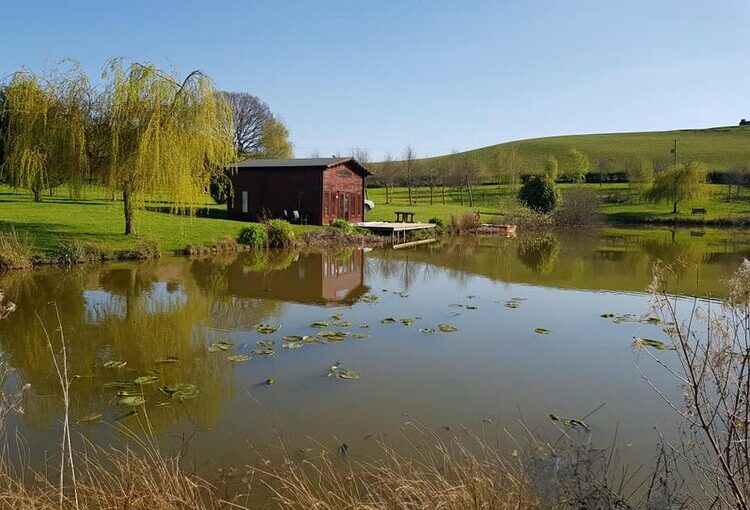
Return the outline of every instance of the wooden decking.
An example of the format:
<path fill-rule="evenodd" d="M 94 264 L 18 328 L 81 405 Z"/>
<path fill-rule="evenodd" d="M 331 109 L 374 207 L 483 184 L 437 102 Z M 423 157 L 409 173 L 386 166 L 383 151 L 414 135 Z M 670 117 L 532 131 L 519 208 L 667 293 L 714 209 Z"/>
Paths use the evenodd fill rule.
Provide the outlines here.
<path fill-rule="evenodd" d="M 378 235 L 386 235 L 391 237 L 393 241 L 394 247 L 402 245 L 413 244 L 407 241 L 409 233 L 421 230 L 425 230 L 434 229 L 437 225 L 429 223 L 414 223 L 392 222 L 362 222 L 354 224 L 358 227 L 365 228 Z M 422 240 L 420 241 L 432 242 L 434 239 L 429 240 Z M 425 244 L 424 242 L 418 244 Z"/>

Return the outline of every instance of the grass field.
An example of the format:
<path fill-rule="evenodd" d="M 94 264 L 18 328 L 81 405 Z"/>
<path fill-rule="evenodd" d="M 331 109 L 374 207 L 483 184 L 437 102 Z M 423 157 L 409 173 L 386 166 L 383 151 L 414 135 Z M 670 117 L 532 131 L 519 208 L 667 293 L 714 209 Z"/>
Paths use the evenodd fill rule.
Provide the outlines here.
<path fill-rule="evenodd" d="M 750 126 L 650 132 L 576 135 L 537 138 L 515 141 L 481 148 L 463 153 L 474 156 L 477 160 L 486 176 L 491 177 L 496 163 L 498 152 L 503 149 L 515 148 L 523 160 L 523 173 L 537 173 L 542 171 L 545 159 L 551 156 L 560 157 L 572 148 L 582 151 L 588 158 L 593 167 L 601 156 L 609 156 L 613 158 L 615 170 L 624 161 L 634 158 L 649 160 L 656 158 L 670 158 L 674 140 L 678 140 L 679 161 L 699 160 L 708 164 L 710 170 L 721 171 L 740 163 L 750 163 Z M 422 159 L 425 162 L 435 161 L 446 156 Z M 373 164 L 373 169 L 377 170 L 377 164 Z"/>
<path fill-rule="evenodd" d="M 90 241 L 110 251 L 131 250 L 140 239 L 152 239 L 158 242 L 161 249 L 168 252 L 182 250 L 188 245 L 207 246 L 224 237 L 236 238 L 243 223 L 226 219 L 226 207 L 208 203 L 199 217 L 188 217 L 169 214 L 167 204 L 155 202 L 147 203 L 147 209 L 137 212 L 137 238 L 122 235 L 124 225 L 122 205 L 119 201 L 112 202 L 104 190 L 93 188 L 85 190 L 81 200 L 74 202 L 64 190 L 59 190 L 55 197 L 45 197 L 43 203 L 34 203 L 28 193 L 0 186 L 0 230 L 13 229 L 30 237 L 36 252 L 42 255 L 52 255 L 65 243 L 72 241 Z M 429 205 L 429 190 L 420 187 L 415 193 L 416 203 L 409 205 L 405 187 L 392 190 L 392 202 L 386 205 L 384 188 L 368 189 L 368 195 L 377 205 L 365 218 L 370 221 L 393 221 L 397 210 L 415 211 L 415 221 L 425 222 L 434 217 L 447 221 L 451 215 L 459 216 L 466 212 L 479 211 L 484 221 L 497 217 L 513 216 L 522 209 L 516 198 L 516 190 L 504 185 L 481 185 L 474 190 L 474 205 L 470 207 L 466 193 L 462 205 L 458 191 L 450 189 L 445 191 L 445 204 L 441 190 L 434 190 L 433 205 Z M 595 190 L 602 196 L 617 199 L 612 203 L 605 203 L 603 210 L 610 220 L 636 223 L 666 221 L 673 219 L 670 205 L 644 203 L 624 184 L 586 184 L 587 188 Z M 750 218 L 750 196 L 741 196 L 738 200 L 728 201 L 725 186 L 706 185 L 705 199 L 682 205 L 678 219 L 701 220 L 691 214 L 691 207 L 704 207 L 707 211 L 706 220 L 735 220 L 745 217 Z M 294 229 L 299 233 L 316 227 L 294 225 Z M 562 184 L 563 193 L 573 185 Z"/>
<path fill-rule="evenodd" d="M 225 236 L 236 238 L 244 223 L 225 219 L 226 207 L 207 203 L 208 209 L 202 213 L 207 216 L 189 217 L 172 215 L 166 212 L 166 204 L 153 203 L 146 206 L 154 209 L 138 211 L 136 218 L 137 238 L 127 237 L 123 234 L 124 226 L 122 203 L 110 201 L 105 190 L 93 188 L 85 190 L 81 201 L 72 201 L 65 190 L 61 190 L 53 197 L 45 197 L 43 203 L 34 203 L 27 192 L 0 187 L 0 230 L 16 229 L 19 233 L 28 234 L 34 244 L 37 253 L 49 255 L 55 252 L 63 243 L 74 240 L 95 242 L 102 247 L 114 251 L 132 249 L 139 239 L 155 239 L 163 251 L 183 250 L 188 244 L 204 247 Z M 295 226 L 296 231 L 312 228 Z"/>
<path fill-rule="evenodd" d="M 376 203 L 376 207 L 367 216 L 367 220 L 374 221 L 379 220 L 394 221 L 396 211 L 402 210 L 415 211 L 415 221 L 427 221 L 434 216 L 446 221 L 452 214 L 457 216 L 469 211 L 480 211 L 483 219 L 489 219 L 494 216 L 512 216 L 520 211 L 521 207 L 516 198 L 516 190 L 506 185 L 483 185 L 477 187 L 474 193 L 475 201 L 474 206 L 470 208 L 465 192 L 463 206 L 457 191 L 453 190 L 446 191 L 445 205 L 440 191 L 436 190 L 433 196 L 433 205 L 429 205 L 429 190 L 421 188 L 416 191 L 417 203 L 409 205 L 407 188 L 395 188 L 391 194 L 391 203 L 386 204 L 385 188 L 368 189 L 368 197 Z M 676 217 L 671 214 L 671 204 L 649 204 L 640 198 L 640 194 L 630 189 L 628 184 L 585 184 L 586 188 L 593 190 L 604 199 L 603 211 L 610 222 L 641 223 L 671 221 Z M 750 195 L 743 195 L 731 201 L 727 201 L 727 190 L 725 186 L 707 184 L 702 199 L 682 204 L 676 218 L 680 220 L 698 221 L 703 220 L 711 221 L 720 220 L 732 221 L 750 217 Z M 704 216 L 696 216 L 690 213 L 692 208 L 704 208 L 708 213 Z M 572 184 L 559 184 L 564 197 L 565 191 L 571 188 Z"/>

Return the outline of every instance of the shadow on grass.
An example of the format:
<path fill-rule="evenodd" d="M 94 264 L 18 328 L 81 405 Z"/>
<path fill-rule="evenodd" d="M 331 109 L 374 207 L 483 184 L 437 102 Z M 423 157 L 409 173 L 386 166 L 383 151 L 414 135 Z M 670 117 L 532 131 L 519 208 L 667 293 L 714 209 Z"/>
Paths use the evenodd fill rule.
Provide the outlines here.
<path fill-rule="evenodd" d="M 109 246 L 120 246 L 126 244 L 129 239 L 123 234 L 108 234 L 99 232 L 71 231 L 69 225 L 54 223 L 19 222 L 0 221 L 0 232 L 5 232 L 13 229 L 20 234 L 29 236 L 37 250 L 43 253 L 49 254 L 54 252 L 63 244 L 74 241 L 88 241 Z"/>
<path fill-rule="evenodd" d="M 223 219 L 229 219 L 227 209 L 209 208 L 201 208 L 195 210 L 194 216 L 202 218 Z M 168 206 L 145 205 L 146 211 L 178 216 L 190 216 L 187 214 L 182 214 L 174 211 Z"/>

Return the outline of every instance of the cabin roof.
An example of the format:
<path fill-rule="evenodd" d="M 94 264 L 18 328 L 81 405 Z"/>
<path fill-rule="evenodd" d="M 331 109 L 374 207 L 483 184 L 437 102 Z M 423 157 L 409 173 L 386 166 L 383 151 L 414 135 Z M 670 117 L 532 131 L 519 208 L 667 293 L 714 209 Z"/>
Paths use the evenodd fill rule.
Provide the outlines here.
<path fill-rule="evenodd" d="M 247 169 L 261 169 L 302 168 L 306 168 L 318 170 L 323 170 L 330 167 L 351 161 L 358 172 L 364 176 L 372 174 L 364 166 L 355 159 L 351 157 L 333 157 L 331 158 L 299 158 L 277 159 L 250 159 L 239 162 L 235 166 L 238 170 Z"/>

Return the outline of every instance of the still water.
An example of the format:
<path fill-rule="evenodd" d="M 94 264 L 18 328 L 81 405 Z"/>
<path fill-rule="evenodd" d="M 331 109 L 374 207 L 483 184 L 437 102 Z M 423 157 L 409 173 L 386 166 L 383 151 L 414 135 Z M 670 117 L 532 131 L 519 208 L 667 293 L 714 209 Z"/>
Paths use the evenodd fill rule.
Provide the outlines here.
<path fill-rule="evenodd" d="M 73 420 L 100 413 L 100 421 L 78 423 L 73 428 L 98 444 L 117 444 L 125 439 L 114 424 L 137 428 L 138 420 L 105 383 L 156 375 L 153 384 L 123 390 L 144 395 L 147 418 L 166 449 L 189 445 L 196 467 L 207 474 L 217 467 L 245 463 L 251 446 L 263 448 L 281 438 L 294 449 L 346 443 L 353 458 L 372 456 L 378 438 L 395 438 L 406 420 L 416 420 L 446 436 L 459 433 L 462 425 L 477 430 L 522 430 L 519 421 L 542 434 L 552 427 L 548 414 L 577 418 L 606 403 L 587 420 L 596 441 L 609 442 L 615 429 L 630 458 L 646 463 L 653 456 L 657 430 L 672 432 L 674 416 L 641 377 L 639 365 L 668 396 L 679 396 L 675 382 L 631 347 L 634 336 L 666 340 L 662 325 L 638 321 L 650 315 L 647 288 L 657 259 L 676 267 L 669 289 L 682 296 L 722 297 L 724 281 L 750 252 L 750 236 L 738 232 L 646 230 L 613 230 L 586 235 L 564 232 L 505 239 L 461 239 L 409 250 L 346 251 L 328 254 L 248 253 L 227 257 L 43 269 L 2 275 L 0 286 L 19 309 L 0 325 L 0 349 L 20 380 L 31 385 L 23 415 L 13 424 L 27 440 L 35 463 L 57 448 L 62 410 L 60 391 L 41 323 L 55 336 L 57 306 L 65 333 L 70 375 Z M 181 402 L 158 389 L 180 383 L 194 384 L 201 393 Z M 318 343 L 296 339 L 298 348 L 286 349 L 284 336 L 319 336 L 326 331 L 347 333 Z M 633 320 L 619 322 L 601 314 L 632 314 Z M 335 376 L 341 369 L 356 372 L 360 378 L 346 379 Z M 126 361 L 122 368 L 105 368 L 106 361 Z M 231 362 L 229 356 L 245 354 L 250 361 Z"/>

